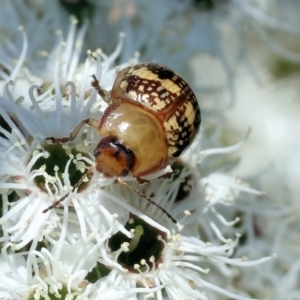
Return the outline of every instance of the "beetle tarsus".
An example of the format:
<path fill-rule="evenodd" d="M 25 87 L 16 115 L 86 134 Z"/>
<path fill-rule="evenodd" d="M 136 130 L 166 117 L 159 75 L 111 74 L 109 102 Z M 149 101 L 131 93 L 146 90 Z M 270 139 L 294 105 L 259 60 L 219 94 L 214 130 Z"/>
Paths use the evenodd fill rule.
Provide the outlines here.
<path fill-rule="evenodd" d="M 101 88 L 98 80 L 96 76 L 93 73 L 92 78 L 95 80 L 92 83 L 92 85 L 97 91 L 99 95 L 103 98 L 105 102 L 109 102 L 110 98 L 110 93 L 106 91 L 107 90 Z"/>
<path fill-rule="evenodd" d="M 136 176 L 137 181 L 141 184 L 145 184 L 145 182 L 148 186 L 149 185 L 152 183 L 150 181 L 142 178 L 138 176 L 137 178 Z"/>

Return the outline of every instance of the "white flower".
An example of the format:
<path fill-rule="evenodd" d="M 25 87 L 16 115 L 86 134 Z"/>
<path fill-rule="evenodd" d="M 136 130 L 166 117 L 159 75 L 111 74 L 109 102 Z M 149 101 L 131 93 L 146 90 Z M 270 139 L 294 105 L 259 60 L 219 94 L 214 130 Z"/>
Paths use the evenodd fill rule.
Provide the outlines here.
<path fill-rule="evenodd" d="M 225 205 L 230 205 L 234 204 L 238 196 L 240 191 L 244 191 L 251 192 L 257 195 L 261 195 L 261 193 L 243 186 L 232 176 L 225 174 L 212 173 L 212 174 L 205 178 L 201 179 L 204 188 L 204 192 L 206 195 L 206 201 L 213 205 L 217 203 L 221 203 Z"/>
<path fill-rule="evenodd" d="M 133 217 L 127 225 L 135 234 L 135 238 L 126 243 L 126 238 L 119 233 L 111 237 L 108 244 L 113 251 L 109 255 L 120 264 L 124 267 L 119 270 L 114 269 L 105 277 L 99 281 L 98 299 L 107 299 L 101 293 L 114 288 L 116 279 L 123 290 L 118 292 L 121 297 L 125 291 L 130 296 L 136 293 L 137 295 L 147 293 L 145 296 L 150 298 L 155 296 L 160 300 L 165 290 L 170 299 L 209 299 L 210 291 L 219 293 L 235 299 L 251 299 L 248 297 L 240 296 L 219 287 L 206 280 L 207 274 L 209 271 L 208 267 L 216 267 L 220 276 L 232 277 L 235 273 L 226 265 L 241 266 L 253 266 L 270 260 L 273 257 L 268 257 L 255 261 L 250 261 L 245 257 L 237 259 L 228 258 L 233 254 L 233 249 L 237 246 L 238 238 L 234 241 L 229 238 L 223 245 L 215 246 L 208 242 L 204 242 L 198 237 L 196 238 L 183 236 L 179 234 L 168 236 L 135 217 Z M 136 285 L 142 286 L 145 288 L 137 288 Z"/>
<path fill-rule="evenodd" d="M 121 50 L 121 42 L 110 57 L 102 53 L 89 53 L 84 66 L 77 66 L 80 47 L 72 51 L 75 23 L 72 23 L 68 46 L 63 50 L 59 50 L 56 62 L 53 61 L 54 53 L 51 60 L 55 66 L 54 70 L 48 68 L 48 75 L 54 76 L 54 87 L 46 90 L 40 94 L 36 93 L 45 79 L 37 79 L 36 85 L 31 85 L 35 77 L 30 77 L 26 82 L 28 72 L 22 72 L 24 59 L 27 48 L 27 38 L 23 32 L 24 43 L 19 63 L 11 73 L 18 83 L 16 88 L 13 81 L 4 84 L 2 93 L 0 110 L 3 121 L 8 126 L 9 130 L 1 129 L 2 136 L 0 140 L 1 155 L 0 188 L 3 192 L 4 211 L 1 222 L 4 234 L 1 240 L 17 243 L 16 248 L 19 249 L 32 241 L 31 249 L 35 249 L 38 242 L 45 236 L 48 240 L 63 223 L 61 219 L 57 217 L 54 209 L 47 214 L 42 213 L 44 209 L 58 199 L 66 195 L 71 196 L 72 187 L 93 162 L 93 156 L 91 152 L 95 146 L 96 140 L 92 143 L 77 139 L 73 145 L 55 146 L 48 145 L 43 139 L 51 136 L 60 137 L 69 136 L 70 131 L 76 126 L 79 120 L 86 119 L 92 112 L 97 113 L 96 117 L 100 119 L 101 113 L 96 98 L 96 90 L 91 91 L 90 79 L 88 74 L 93 73 L 104 78 L 104 86 L 112 85 L 115 71 L 109 68 Z M 120 222 L 126 222 L 126 213 L 108 203 L 111 213 L 107 220 L 118 226 L 107 223 L 97 226 L 98 223 L 96 219 L 87 226 L 88 235 L 95 231 L 96 239 L 109 230 L 119 230 L 120 225 L 112 215 L 120 216 Z M 87 199 L 91 205 L 100 197 L 105 203 L 106 195 L 100 196 L 101 192 L 88 188 L 83 195 L 78 192 L 78 200 L 83 202 L 85 207 Z M 94 132 L 88 131 L 84 134 L 88 141 L 93 141 Z M 87 207 L 85 213 L 85 217 L 89 217 L 95 213 L 94 209 Z M 24 98 L 21 106 L 14 97 L 16 93 Z M 104 215 L 109 212 L 99 204 L 98 208 Z M 68 93 L 64 95 L 60 85 L 66 85 Z M 18 195 L 12 195 L 15 199 L 9 199 L 9 194 L 14 190 Z M 76 83 L 66 82 L 71 75 Z M 77 223 L 83 225 L 82 213 Z M 84 77 L 75 75 L 82 69 Z M 69 63 L 61 64 L 61 56 Z M 73 205 L 77 206 L 77 200 L 72 198 Z M 104 61 L 101 69 L 100 55 Z M 80 39 L 85 34 L 82 30 Z"/>
<path fill-rule="evenodd" d="M 88 297 L 92 299 L 132 299 L 155 296 L 160 300 L 166 292 L 172 299 L 207 299 L 216 292 L 235 299 L 250 299 L 233 288 L 237 275 L 236 269 L 232 270 L 229 266 L 251 266 L 270 260 L 271 256 L 248 263 L 246 256 L 231 258 L 238 248 L 239 233 L 234 241 L 225 236 L 233 236 L 232 232 L 237 220 L 228 221 L 214 208 L 219 204 L 230 204 L 231 218 L 236 212 L 233 207 L 241 191 L 256 194 L 261 194 L 235 181 L 235 177 L 219 170 L 212 173 L 209 160 L 203 159 L 215 154 L 231 153 L 237 146 L 201 151 L 200 139 L 205 143 L 219 147 L 221 122 L 217 122 L 210 128 L 215 134 L 208 137 L 199 135 L 191 147 L 173 169 L 179 172 L 167 179 L 169 167 L 147 177 L 151 184 L 142 186 L 137 183 L 135 178 L 128 176 L 129 188 L 113 182 L 115 178 L 108 178 L 89 167 L 94 165 L 93 150 L 99 141 L 95 131 L 89 128 L 80 131 L 75 139 L 64 144 L 45 142 L 48 137 L 58 138 L 68 137 L 70 132 L 81 121 L 91 117 L 99 121 L 107 105 L 92 88 L 90 75 L 95 74 L 103 88 L 111 89 L 116 72 L 112 67 L 122 48 L 122 36 L 113 54 L 107 56 L 100 50 L 88 51 L 84 64 L 80 64 L 80 56 L 87 27 L 86 22 L 76 34 L 76 20 L 72 18 L 66 43 L 59 37 L 52 50 L 45 52 L 44 67 L 38 70 L 28 64 L 30 72 L 24 68 L 28 48 L 26 35 L 23 31 L 23 46 L 17 63 L 14 67 L 8 60 L 9 72 L 2 74 L 2 87 L 0 101 L 0 112 L 9 130 L 1 128 L 0 149 L 0 188 L 3 192 L 3 213 L 1 220 L 3 235 L 0 239 L 4 249 L 12 253 L 16 250 L 28 260 L 27 270 L 34 270 L 26 284 L 25 293 L 34 291 L 37 298 L 40 294 L 46 298 L 52 291 L 58 296 L 63 285 L 67 286 L 68 296 Z M 13 254 L 3 254 L 6 264 L 15 260 Z M 216 218 L 224 225 L 232 227 L 229 235 L 227 229 L 217 226 Z M 46 209 L 53 203 L 63 205 L 64 209 Z M 69 254 L 77 251 L 74 262 Z M 85 280 L 88 288 L 84 289 L 81 285 Z M 97 275 L 91 280 L 89 272 Z M 211 201 L 207 204 L 204 200 L 208 196 Z M 183 4 L 178 11 L 185 8 L 187 4 Z M 172 35 L 169 41 L 176 41 Z M 20 251 L 28 249 L 28 254 Z M 154 200 L 157 205 L 148 203 Z M 210 115 L 210 121 L 216 121 Z M 137 62 L 137 55 L 132 61 Z M 213 270 L 208 274 L 208 267 Z M 222 165 L 222 157 L 218 162 Z M 14 282 L 13 287 L 19 286 Z"/>
<path fill-rule="evenodd" d="M 41 11 L 39 12 L 35 11 L 32 6 L 25 2 L 21 2 L 14 0 L 10 1 L 4 1 L 1 6 L 0 17 L 1 38 L 0 39 L 0 64 L 2 67 L 0 73 L 1 78 L 6 77 L 12 70 L 14 65 L 18 63 L 20 52 L 22 48 L 22 37 L 18 32 L 17 28 L 25 28 L 26 33 L 31 36 L 30 43 L 27 45 L 28 49 L 26 53 L 26 66 L 30 68 L 35 68 L 36 70 L 41 67 L 40 64 L 41 62 L 39 54 L 37 51 L 43 49 L 49 51 L 53 46 L 55 39 L 55 35 L 52 34 L 57 28 L 57 24 L 49 19 L 49 17 Z"/>
<path fill-rule="evenodd" d="M 43 64 L 37 68 L 35 66 L 27 67 L 25 63 L 29 48 L 26 34 L 22 26 L 20 29 L 23 40 L 22 49 L 18 58 L 18 62 L 15 66 L 13 60 L 8 60 L 1 63 L 8 69 L 7 73 L 0 74 L 3 80 L 0 83 L 0 88 L 4 91 L 6 83 L 12 80 L 15 83 L 11 89 L 12 98 L 17 102 L 22 103 L 22 106 L 31 109 L 37 109 L 36 102 L 43 108 L 49 109 L 54 109 L 59 102 L 64 102 L 64 106 L 70 106 L 70 101 L 63 101 L 67 98 L 61 96 L 61 89 L 65 89 L 66 96 L 71 92 L 71 88 L 68 82 L 72 81 L 76 88 L 82 103 L 84 102 L 90 92 L 88 86 L 92 81 L 91 74 L 95 74 L 99 81 L 101 78 L 101 87 L 105 89 L 111 88 L 116 72 L 114 68 L 114 62 L 120 54 L 122 47 L 124 34 L 120 34 L 119 42 L 113 53 L 109 56 L 105 55 L 99 48 L 95 51 L 87 50 L 87 58 L 84 64 L 80 64 L 80 57 L 82 50 L 84 37 L 87 29 L 87 23 L 84 24 L 76 34 L 76 30 L 77 20 L 73 17 L 70 18 L 70 28 L 65 42 L 61 32 L 57 36 L 57 40 L 50 53 L 43 51 Z M 119 66 L 123 67 L 129 64 L 124 63 Z M 55 91 L 56 98 L 51 95 Z M 40 94 L 35 91 L 37 88 Z M 136 57 L 133 61 L 135 63 Z M 73 95 L 73 102 L 75 96 Z"/>
<path fill-rule="evenodd" d="M 51 210 L 49 214 L 42 211 L 59 198 L 65 196 L 71 189 L 72 184 L 70 177 L 76 175 L 78 179 L 88 166 L 93 164 L 89 146 L 82 141 L 75 146 L 64 147 L 47 145 L 43 140 L 56 130 L 56 122 L 62 124 L 68 117 L 70 123 L 66 122 L 62 128 L 66 128 L 65 135 L 74 126 L 70 115 L 62 112 L 61 119 L 57 119 L 57 113 L 44 112 L 39 115 L 15 107 L 14 113 L 21 117 L 19 122 L 27 129 L 25 137 L 11 120 L 8 114 L 1 108 L 1 115 L 11 127 L 12 133 L 1 130 L 5 137 L 1 139 L 1 179 L 0 188 L 7 191 L 3 196 L 5 210 L 1 221 L 4 234 L 3 239 L 18 243 L 17 248 L 21 248 L 33 239 L 32 250 L 44 236 L 49 239 L 48 235 L 54 234 L 55 230 L 63 224 L 61 219 L 57 217 L 55 210 Z M 79 205 L 77 201 L 82 202 L 85 207 L 88 203 L 93 204 L 100 196 L 101 191 L 93 191 L 90 186 L 83 194 L 78 193 L 78 198 L 74 194 L 72 198 L 73 205 Z M 8 202 L 8 190 L 17 192 L 16 202 Z M 112 226 L 106 225 L 106 229 L 99 225 L 100 232 L 110 230 Z M 9 112 L 9 104 L 2 99 L 1 106 L 7 106 Z M 104 213 L 108 213 L 100 204 L 98 208 Z M 111 213 L 118 213 L 119 209 L 115 207 Z M 90 208 L 89 215 L 93 214 L 94 209 Z M 83 118 L 82 113 L 78 111 L 79 118 Z M 114 219 L 111 215 L 110 221 L 114 223 Z M 73 175 L 68 174 L 73 169 Z M 61 169 L 57 166 L 63 164 Z M 27 141 L 31 138 L 31 144 Z M 105 195 L 101 198 L 105 201 Z M 94 231 L 90 228 L 90 233 Z"/>
<path fill-rule="evenodd" d="M 243 233 L 244 238 L 237 250 L 235 255 L 244 256 L 259 257 L 271 251 L 277 252 L 278 258 L 264 268 L 242 269 L 237 282 L 237 288 L 248 292 L 256 298 L 281 299 L 297 299 L 299 292 L 299 285 L 296 281 L 298 269 L 299 221 L 299 191 L 298 184 L 300 177 L 297 161 L 299 156 L 299 108 L 298 104 L 299 94 L 298 84 L 299 80 L 299 3 L 295 1 L 230 1 L 234 6 L 239 9 L 241 13 L 239 17 L 245 43 L 244 53 L 248 59 L 247 66 L 243 65 L 237 66 L 235 79 L 237 98 L 235 105 L 225 112 L 226 123 L 231 131 L 231 136 L 226 136 L 231 140 L 236 138 L 235 133 L 240 134 L 251 125 L 252 131 L 246 146 L 241 149 L 241 161 L 233 171 L 237 176 L 246 177 L 257 188 L 264 191 L 264 195 L 254 204 L 250 205 L 244 201 L 235 205 L 235 216 L 240 217 L 239 232 Z M 226 214 L 218 209 L 222 216 L 227 218 Z M 229 47 L 233 52 L 236 47 Z"/>
<path fill-rule="evenodd" d="M 7 254 L 7 248 L 11 245 L 7 244 L 2 250 L 2 254 L 0 257 L 1 271 L 0 295 L 1 299 L 27 299 L 31 298 L 38 299 L 42 297 L 50 300 L 51 294 L 59 298 L 63 296 L 66 299 L 73 299 L 74 295 L 78 299 L 87 299 L 93 286 L 84 279 L 96 264 L 97 260 L 97 245 L 93 245 L 90 241 L 86 241 L 80 240 L 71 244 L 65 244 L 65 240 L 61 239 L 59 243 L 50 251 L 43 247 L 40 251 L 32 250 L 28 252 L 22 252 L 15 254 Z"/>

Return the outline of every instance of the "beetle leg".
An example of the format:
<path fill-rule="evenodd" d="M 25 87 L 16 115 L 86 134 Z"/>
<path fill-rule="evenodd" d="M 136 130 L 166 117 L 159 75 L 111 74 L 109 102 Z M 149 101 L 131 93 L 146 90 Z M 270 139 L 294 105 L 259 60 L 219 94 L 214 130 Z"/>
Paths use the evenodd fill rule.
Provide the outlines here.
<path fill-rule="evenodd" d="M 146 184 L 150 185 L 152 183 L 150 181 L 142 178 L 138 176 L 136 178 L 139 183 L 142 184 L 146 183 Z"/>
<path fill-rule="evenodd" d="M 88 118 L 79 123 L 70 133 L 70 135 L 69 137 L 59 138 L 49 137 L 44 140 L 48 141 L 46 140 L 51 140 L 54 144 L 61 143 L 65 143 L 69 141 L 73 141 L 75 139 L 83 125 L 86 124 L 98 130 L 99 120 Z"/>
<path fill-rule="evenodd" d="M 94 80 L 92 83 L 92 85 L 97 91 L 99 95 L 103 98 L 105 102 L 109 103 L 110 101 L 110 93 L 104 89 L 100 87 L 99 81 L 98 80 L 94 74 L 92 76 Z"/>
<path fill-rule="evenodd" d="M 166 173 L 158 177 L 159 179 L 163 178 L 164 179 L 169 179 L 173 177 L 171 176 L 178 174 L 179 172 L 179 170 L 173 170 L 171 171 Z"/>

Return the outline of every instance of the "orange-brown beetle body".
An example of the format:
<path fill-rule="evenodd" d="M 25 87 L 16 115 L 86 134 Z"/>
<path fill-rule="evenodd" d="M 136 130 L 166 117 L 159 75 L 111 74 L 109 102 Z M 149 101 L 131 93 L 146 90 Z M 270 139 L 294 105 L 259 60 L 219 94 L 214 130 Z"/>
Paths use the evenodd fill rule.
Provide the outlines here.
<path fill-rule="evenodd" d="M 190 145 L 199 129 L 201 120 L 199 107 L 196 97 L 187 83 L 176 73 L 164 66 L 151 63 L 141 63 L 123 69 L 118 73 L 112 89 L 110 93 L 102 91 L 95 76 L 93 86 L 98 90 L 100 95 L 108 95 L 109 106 L 105 111 L 99 123 L 98 134 L 104 137 L 95 149 L 96 169 L 108 176 L 126 176 L 129 172 L 135 177 L 140 177 L 158 171 L 176 159 Z"/>

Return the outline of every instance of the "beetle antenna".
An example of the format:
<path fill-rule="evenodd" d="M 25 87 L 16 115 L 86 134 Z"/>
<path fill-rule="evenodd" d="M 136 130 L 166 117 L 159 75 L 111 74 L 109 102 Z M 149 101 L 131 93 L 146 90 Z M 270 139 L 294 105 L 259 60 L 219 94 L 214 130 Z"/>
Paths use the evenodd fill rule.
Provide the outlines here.
<path fill-rule="evenodd" d="M 69 192 L 62 197 L 47 208 L 42 211 L 42 213 L 46 213 L 47 212 L 55 207 L 67 198 L 72 191 L 72 194 L 78 186 L 79 188 L 79 186 L 86 178 L 89 179 L 93 176 L 93 172 L 92 169 L 94 168 L 90 167 L 85 173 L 76 183 L 73 187 L 71 192 L 70 192 Z"/>
<path fill-rule="evenodd" d="M 128 184 L 119 177 L 117 177 L 117 182 L 125 186 L 131 190 L 135 192 L 143 197 L 152 204 L 156 206 L 157 207 L 173 221 L 173 223 L 177 224 L 177 222 L 175 218 L 161 206 L 150 198 L 148 197 L 143 193 L 137 189 L 132 186 Z"/>

